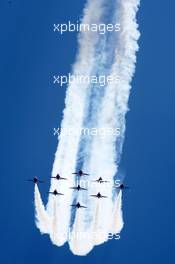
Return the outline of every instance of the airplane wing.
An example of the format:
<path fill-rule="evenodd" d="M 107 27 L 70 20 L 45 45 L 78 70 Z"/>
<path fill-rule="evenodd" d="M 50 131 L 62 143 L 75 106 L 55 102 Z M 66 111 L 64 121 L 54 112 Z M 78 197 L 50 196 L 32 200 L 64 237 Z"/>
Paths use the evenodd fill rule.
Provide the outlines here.
<path fill-rule="evenodd" d="M 82 208 L 86 208 L 88 207 L 82 206 L 79 207 Z"/>
<path fill-rule="evenodd" d="M 89 195 L 92 197 L 98 198 L 97 195 Z"/>
<path fill-rule="evenodd" d="M 65 194 L 59 193 L 55 194 L 54 192 L 48 192 L 48 193 L 56 196 L 59 195 L 63 195 Z"/>
<path fill-rule="evenodd" d="M 109 198 L 106 196 L 101 196 L 101 198 Z"/>
<path fill-rule="evenodd" d="M 120 188 L 120 186 L 118 187 L 114 186 L 113 188 L 120 190 L 130 189 L 130 187 L 126 186 L 124 188 Z"/>
<path fill-rule="evenodd" d="M 79 190 L 88 190 L 86 188 L 82 188 Z"/>
<path fill-rule="evenodd" d="M 109 181 L 98 180 L 95 180 L 91 182 L 104 183 L 109 183 Z"/>

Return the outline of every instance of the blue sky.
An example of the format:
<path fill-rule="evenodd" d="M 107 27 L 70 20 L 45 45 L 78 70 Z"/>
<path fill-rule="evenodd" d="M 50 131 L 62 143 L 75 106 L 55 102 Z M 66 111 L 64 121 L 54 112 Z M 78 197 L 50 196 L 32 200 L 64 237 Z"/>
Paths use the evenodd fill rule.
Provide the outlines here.
<path fill-rule="evenodd" d="M 1 189 L 1 216 L 0 221 L 1 247 L 0 260 L 2 264 L 43 263 L 53 264 L 63 262 L 89 263 L 93 261 L 97 263 L 104 263 L 113 262 L 126 264 L 130 262 L 135 264 L 162 263 L 172 263 L 175 256 L 174 251 L 174 218 L 175 214 L 174 209 L 175 200 L 174 195 L 174 146 L 175 124 L 174 98 L 175 94 L 173 85 L 174 67 L 173 58 L 174 40 L 173 33 L 174 3 L 168 4 L 158 1 L 142 1 L 138 17 L 141 32 L 140 47 L 135 77 L 132 83 L 133 87 L 129 103 L 130 110 L 127 116 L 127 128 L 123 154 L 120 168 L 126 173 L 126 181 L 131 187 L 131 191 L 124 194 L 123 208 L 125 225 L 119 241 L 112 241 L 94 249 L 87 257 L 76 257 L 68 250 L 68 246 L 57 248 L 51 244 L 48 236 L 41 236 L 34 224 L 33 195 L 33 186 L 25 182 L 25 179 L 38 175 L 48 183 L 40 187 L 45 202 L 49 184 L 49 179 L 57 143 L 56 137 L 53 136 L 53 128 L 58 126 L 61 119 L 64 102 L 65 88 L 56 88 L 52 83 L 52 76 L 59 73 L 64 74 L 69 72 L 74 61 L 77 48 L 76 33 L 66 34 L 62 37 L 53 33 L 53 23 L 63 22 L 68 20 L 77 21 L 82 11 L 85 0 L 70 1 L 66 0 L 52 1 L 12 1 L 10 5 L 7 1 L 1 0 L 0 5 L 1 39 L 0 46 L 0 61 L 1 95 L 0 99 L 1 125 L 1 175 L 0 179 Z"/>

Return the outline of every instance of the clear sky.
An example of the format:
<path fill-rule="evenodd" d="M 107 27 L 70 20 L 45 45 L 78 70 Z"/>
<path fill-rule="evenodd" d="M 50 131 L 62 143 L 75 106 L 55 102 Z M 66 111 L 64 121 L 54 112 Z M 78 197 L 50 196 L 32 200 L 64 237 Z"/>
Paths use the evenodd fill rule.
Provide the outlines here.
<path fill-rule="evenodd" d="M 141 1 L 141 7 L 138 16 L 141 34 L 136 73 L 132 84 L 133 86 L 129 104 L 130 110 L 127 115 L 127 126 L 126 137 L 121 165 L 121 170 L 126 173 L 126 182 L 131 187 L 131 191 L 124 194 L 123 208 L 125 225 L 119 241 L 114 240 L 96 248 L 86 257 L 77 257 L 72 255 L 67 246 L 59 248 L 52 245 L 48 236 L 41 236 L 34 223 L 33 186 L 24 181 L 36 175 L 46 180 L 47 184 L 40 186 L 44 201 L 49 187 L 49 179 L 57 143 L 57 139 L 53 135 L 53 128 L 59 126 L 64 105 L 65 88 L 57 88 L 52 84 L 54 74 L 65 74 L 69 72 L 74 61 L 77 48 L 76 33 L 66 34 L 62 37 L 53 32 L 53 23 L 65 22 L 69 20 L 76 22 L 80 17 L 85 1 L 81 0 L 72 1 L 68 0 L 36 1 L 13 0 L 9 3 L 4 0 L 0 0 L 0 26 L 1 30 L 0 53 L 0 77 L 1 91 L 0 102 L 1 124 L 1 175 L 0 179 L 1 193 L 1 202 L 0 233 L 1 237 L 0 256 L 0 263 L 6 264 L 40 263 L 44 264 L 69 263 L 105 263 L 133 264 L 173 263 L 175 255 L 174 249 L 175 245 L 174 210 L 175 206 L 174 189 L 175 184 L 174 173 L 174 149 L 175 121 L 174 100 L 175 95 L 174 86 L 174 20 L 174 14 L 175 2 L 155 1 Z"/>

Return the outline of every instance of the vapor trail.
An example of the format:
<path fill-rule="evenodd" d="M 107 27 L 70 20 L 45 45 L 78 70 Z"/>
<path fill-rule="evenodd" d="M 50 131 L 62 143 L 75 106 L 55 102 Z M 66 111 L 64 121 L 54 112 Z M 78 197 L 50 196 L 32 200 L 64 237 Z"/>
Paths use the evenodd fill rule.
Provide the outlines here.
<path fill-rule="evenodd" d="M 93 173 L 93 177 L 98 177 L 100 176 L 112 182 L 117 172 L 117 162 L 120 158 L 124 138 L 125 128 L 125 116 L 128 109 L 128 100 L 131 86 L 130 83 L 134 74 L 136 58 L 136 52 L 138 49 L 137 41 L 139 37 L 138 26 L 136 22 L 136 15 L 140 1 L 136 0 L 120 0 L 116 1 L 117 15 L 122 28 L 119 34 L 114 55 L 115 59 L 114 63 L 111 66 L 111 75 L 120 75 L 121 82 L 117 85 L 111 84 L 107 86 L 102 103 L 97 107 L 100 108 L 98 118 L 97 127 L 106 129 L 111 128 L 113 129 L 118 128 L 120 129 L 120 135 L 118 138 L 115 136 L 107 136 L 102 139 L 99 137 L 94 137 L 93 143 L 90 147 L 90 160 L 85 158 L 85 168 L 87 167 Z M 96 193 L 100 190 L 102 194 L 106 195 L 110 198 L 103 201 L 103 211 L 99 214 L 98 223 L 98 229 L 106 235 L 102 237 L 101 242 L 102 243 L 106 241 L 108 237 L 108 233 L 110 232 L 110 227 L 113 206 L 112 197 L 112 185 L 106 186 L 105 187 L 101 186 L 90 186 L 89 190 L 89 194 Z M 89 210 L 82 220 L 82 225 L 84 225 L 84 229 L 92 230 L 94 214 L 96 207 L 94 203 L 89 200 L 88 204 Z M 88 225 L 87 223 L 87 219 L 89 219 Z"/>
<path fill-rule="evenodd" d="M 49 195 L 47 207 L 47 214 L 36 185 L 35 190 L 35 201 L 37 225 L 41 232 L 50 233 L 51 241 L 58 246 L 63 245 L 68 240 L 71 251 L 77 255 L 85 255 L 91 251 L 94 246 L 103 243 L 108 240 L 108 234 L 111 232 L 120 232 L 123 226 L 122 211 L 122 194 L 120 191 L 114 202 L 113 195 L 113 186 L 114 178 L 117 174 L 125 133 L 125 118 L 128 108 L 128 102 L 131 85 L 131 81 L 135 70 L 136 54 L 138 47 L 137 41 L 139 37 L 138 26 L 136 22 L 136 15 L 140 1 L 138 0 L 111 0 L 107 2 L 106 0 L 89 0 L 84 10 L 84 15 L 82 21 L 83 24 L 99 24 L 105 22 L 108 17 L 111 23 L 121 23 L 121 31 L 115 34 L 110 32 L 105 36 L 100 36 L 98 32 L 88 31 L 79 34 L 79 51 L 74 65 L 72 71 L 72 75 L 81 75 L 90 76 L 96 74 L 100 75 L 102 74 L 114 76 L 119 76 L 121 81 L 117 84 L 109 84 L 100 91 L 96 91 L 97 87 L 93 85 L 76 83 L 75 81 L 68 86 L 66 95 L 65 108 L 61 125 L 61 132 L 52 171 L 52 176 L 58 174 L 69 179 L 64 181 L 51 180 L 50 191 L 56 190 L 65 194 L 63 197 L 55 197 Z M 75 180 L 72 176 L 72 172 L 81 167 L 86 171 L 92 174 L 88 177 L 83 178 L 89 183 L 87 192 L 76 192 L 70 189 Z M 82 138 L 79 132 L 84 126 L 91 128 L 95 127 L 98 131 L 102 128 L 106 130 L 120 128 L 120 135 L 107 135 L 104 137 L 95 136 L 90 138 Z M 70 206 L 74 201 L 78 201 L 89 208 L 76 210 L 75 217 L 72 217 Z M 99 193 L 108 197 L 100 200 L 95 200 L 89 195 Z M 92 183 L 92 181 L 100 177 L 111 182 L 104 184 Z M 108 7 L 110 4 L 113 8 L 112 13 Z M 65 132 L 71 130 L 71 135 Z"/>
<path fill-rule="evenodd" d="M 54 176 L 58 173 L 66 177 L 73 182 L 73 178 L 71 173 L 76 169 L 76 161 L 79 144 L 80 136 L 79 132 L 83 125 L 84 110 L 86 102 L 88 99 L 87 94 L 88 84 L 77 84 L 76 81 L 69 85 L 66 95 L 65 107 L 63 119 L 61 126 L 62 133 L 60 134 L 58 147 L 55 156 L 55 160 L 53 165 L 52 176 Z M 79 43 L 79 52 L 77 56 L 76 62 L 73 67 L 72 74 L 75 75 L 90 76 L 94 67 L 95 59 L 95 49 L 98 42 L 99 35 L 91 31 L 89 32 L 84 32 L 80 33 L 78 41 Z M 56 189 L 65 194 L 64 199 L 59 200 L 57 207 L 58 212 L 64 212 L 61 217 L 57 228 L 58 236 L 57 245 L 61 246 L 67 241 L 68 229 L 70 222 L 70 210 L 69 205 L 72 201 L 73 193 L 70 188 L 70 181 L 59 182 L 55 180 L 52 180 L 50 190 L 52 191 Z M 103 0 L 89 0 L 84 10 L 84 15 L 82 23 L 87 24 L 93 24 L 91 23 L 99 24 L 101 16 L 103 12 Z M 54 218 L 54 205 L 52 197 L 49 196 L 47 207 L 47 211 L 50 217 Z M 72 130 L 71 136 L 64 131 Z"/>
<path fill-rule="evenodd" d="M 58 173 L 68 178 L 72 181 L 72 173 L 76 167 L 76 161 L 79 144 L 80 136 L 77 132 L 80 131 L 83 125 L 84 109 L 87 99 L 88 101 L 87 94 L 88 84 L 87 85 L 74 83 L 69 85 L 66 96 L 66 103 L 61 129 L 63 131 L 73 127 L 73 133 L 71 136 L 62 134 L 60 135 L 58 148 L 56 154 L 52 172 L 52 176 Z M 73 68 L 73 75 L 91 75 L 92 70 L 94 66 L 95 59 L 95 47 L 98 41 L 98 35 L 93 32 L 82 32 L 79 37 L 79 53 L 75 64 Z M 60 203 L 58 201 L 58 210 L 64 213 L 60 219 L 60 222 L 58 228 L 58 234 L 60 234 L 60 240 L 58 244 L 59 246 L 63 244 L 67 241 L 68 230 L 70 222 L 70 210 L 69 206 L 72 202 L 73 194 L 72 190 L 69 188 L 71 184 L 67 181 L 58 184 L 58 183 L 52 181 L 51 185 L 51 189 L 58 189 L 62 192 L 66 194 Z M 102 12 L 103 12 L 101 4 L 103 1 L 89 1 L 84 11 L 84 17 L 82 22 L 86 24 L 96 23 L 97 24 L 99 23 Z M 52 201 L 49 197 L 48 208 L 48 212 L 52 214 Z M 94 16 L 94 10 L 96 10 L 96 14 Z"/>
<path fill-rule="evenodd" d="M 72 253 L 76 255 L 83 256 L 87 254 L 87 248 L 90 250 L 88 251 L 92 250 L 93 246 L 92 239 L 92 235 L 87 232 L 87 231 L 82 229 L 82 215 L 84 212 L 84 210 L 79 209 L 76 214 L 75 220 L 71 234 L 69 242 L 69 246 Z"/>
<path fill-rule="evenodd" d="M 58 234 L 58 229 L 59 219 L 57 213 L 58 215 L 57 205 L 57 197 L 53 197 L 54 201 L 53 202 L 53 214 L 52 221 L 51 225 L 50 238 L 53 244 L 58 245 L 60 240 L 59 233 Z M 61 214 L 59 214 L 60 218 L 61 216 Z"/>
<path fill-rule="evenodd" d="M 35 206 L 35 217 L 36 225 L 40 230 L 41 233 L 46 234 L 46 233 L 49 234 L 50 232 L 50 222 L 51 220 L 46 212 L 43 204 L 41 198 L 38 188 L 37 184 L 35 184 L 34 194 Z"/>
<path fill-rule="evenodd" d="M 94 218 L 93 229 L 93 245 L 96 245 L 101 244 L 101 240 L 104 235 L 99 228 L 99 223 L 98 223 L 101 212 L 99 211 L 102 210 L 102 206 L 104 205 L 100 204 L 100 201 L 97 201 L 95 212 Z"/>
<path fill-rule="evenodd" d="M 123 224 L 122 208 L 122 192 L 121 189 L 114 203 L 113 210 L 112 219 L 112 223 L 110 231 L 110 233 L 115 234 L 119 234 L 121 231 L 123 227 L 124 223 Z"/>

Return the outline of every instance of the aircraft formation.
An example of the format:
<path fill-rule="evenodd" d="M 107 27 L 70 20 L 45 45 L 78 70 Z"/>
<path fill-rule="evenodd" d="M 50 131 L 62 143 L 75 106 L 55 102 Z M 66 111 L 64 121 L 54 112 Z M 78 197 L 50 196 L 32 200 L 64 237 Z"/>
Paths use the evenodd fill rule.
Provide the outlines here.
<path fill-rule="evenodd" d="M 89 197 L 98 198 L 96 199 L 108 198 L 108 197 L 103 195 L 99 192 L 96 194 L 89 195 L 91 196 Z M 71 173 L 80 177 L 85 176 L 89 176 L 90 174 L 85 173 L 81 170 L 80 170 L 77 172 Z M 27 181 L 33 182 L 34 184 L 43 183 L 45 182 L 41 180 L 40 180 L 36 177 L 32 178 L 34 179 L 28 179 Z M 129 189 L 129 187 L 124 185 L 123 183 L 116 186 L 114 186 L 115 189 L 120 190 Z M 79 183 L 76 187 L 71 187 L 69 188 L 75 190 L 80 191 L 86 191 L 89 189 L 83 188 L 81 187 Z M 103 180 L 102 177 L 100 177 L 96 180 L 92 181 L 100 184 L 105 183 L 109 183 L 109 181 Z M 78 202 L 75 204 L 70 205 L 70 206 L 78 209 L 81 208 L 87 208 L 87 207 L 82 205 Z M 58 173 L 56 176 L 52 176 L 51 178 L 59 181 L 60 180 L 68 180 L 67 178 L 61 177 Z M 62 196 L 65 194 L 61 193 L 59 193 L 56 189 L 51 192 L 47 192 L 55 196 Z"/>

